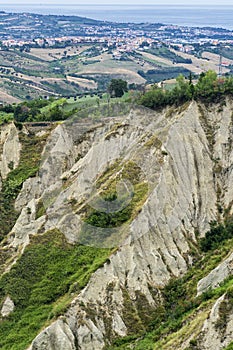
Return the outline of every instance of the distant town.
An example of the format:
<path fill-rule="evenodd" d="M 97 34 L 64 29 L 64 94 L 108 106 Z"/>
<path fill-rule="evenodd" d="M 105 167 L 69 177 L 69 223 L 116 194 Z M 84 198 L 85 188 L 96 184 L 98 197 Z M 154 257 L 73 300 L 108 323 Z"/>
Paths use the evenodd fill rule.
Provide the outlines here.
<path fill-rule="evenodd" d="M 195 50 L 194 44 L 204 45 L 208 43 L 214 46 L 220 44 L 229 45 L 233 45 L 233 31 L 221 28 L 209 28 L 183 27 L 175 25 L 166 25 L 158 23 L 153 24 L 149 23 L 136 24 L 130 23 L 116 23 L 99 21 L 73 16 L 41 15 L 26 13 L 12 14 L 1 11 L 0 14 L 0 35 L 1 45 L 5 47 L 58 47 L 62 45 L 86 43 L 95 43 L 104 44 L 108 47 L 116 44 L 116 58 L 123 52 L 128 52 L 136 50 L 140 48 L 143 42 L 146 46 L 156 42 L 161 42 L 173 46 L 178 46 L 181 51 L 188 52 Z"/>
<path fill-rule="evenodd" d="M 44 15 L 25 13 L 7 13 L 0 10 L 0 102 L 7 103 L 16 103 L 26 99 L 31 99 L 43 96 L 69 97 L 82 96 L 91 92 L 93 94 L 106 91 L 111 79 L 118 78 L 125 80 L 129 85 L 130 89 L 144 89 L 147 85 L 164 82 L 174 84 L 172 80 L 181 74 L 187 77 L 191 74 L 196 77 L 202 72 L 212 70 L 220 74 L 233 74 L 233 31 L 221 28 L 214 28 L 208 27 L 202 28 L 173 25 L 167 25 L 160 23 L 119 23 L 95 20 L 76 16 Z"/>

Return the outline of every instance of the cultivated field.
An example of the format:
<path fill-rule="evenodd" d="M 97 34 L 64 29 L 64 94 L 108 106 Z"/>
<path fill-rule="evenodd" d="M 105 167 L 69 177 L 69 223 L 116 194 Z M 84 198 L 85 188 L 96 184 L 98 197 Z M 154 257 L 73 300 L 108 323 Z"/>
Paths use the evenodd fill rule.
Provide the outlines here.
<path fill-rule="evenodd" d="M 125 54 L 122 60 L 113 59 L 112 51 L 107 52 L 99 45 L 92 45 L 86 45 L 68 46 L 64 48 L 32 48 L 29 53 L 14 49 L 5 50 L 0 51 L 0 102 L 16 102 L 27 99 L 36 98 L 40 96 L 65 96 L 67 97 L 80 95 L 88 91 L 106 91 L 108 85 L 112 78 L 121 78 L 125 80 L 130 84 L 132 83 L 146 85 L 166 79 L 173 79 L 179 74 L 185 72 L 186 74 L 190 71 L 197 74 L 210 69 L 214 70 L 218 73 L 219 65 L 219 55 L 208 52 L 203 52 L 201 58 L 198 58 L 193 55 L 167 49 L 163 51 L 163 55 L 159 55 L 159 49 L 154 49 L 155 54 L 145 51 L 137 51 Z M 191 64 L 183 63 L 175 63 L 171 58 L 175 55 L 183 58 L 192 60 Z M 233 64 L 233 60 L 223 58 L 223 65 Z M 228 72 L 228 68 L 223 66 L 223 73 Z M 167 51 L 167 56 L 163 56 Z"/>
<path fill-rule="evenodd" d="M 83 46 L 79 45 L 81 46 L 68 46 L 65 48 L 33 48 L 30 50 L 30 54 L 38 58 L 49 62 L 58 60 L 64 57 L 70 56 L 74 56 L 78 55 L 87 49 L 90 46 L 85 45 Z"/>

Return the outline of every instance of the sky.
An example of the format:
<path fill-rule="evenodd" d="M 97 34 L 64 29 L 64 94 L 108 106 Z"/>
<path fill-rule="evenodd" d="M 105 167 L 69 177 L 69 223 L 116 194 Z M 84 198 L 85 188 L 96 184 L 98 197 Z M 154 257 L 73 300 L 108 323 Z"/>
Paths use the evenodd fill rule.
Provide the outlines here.
<path fill-rule="evenodd" d="M 101 4 L 110 5 L 123 5 L 121 4 L 128 5 L 168 5 L 189 5 L 186 0 L 146 0 L 142 2 L 141 0 L 84 0 L 67 0 L 65 4 L 84 5 L 94 4 L 97 5 Z M 18 5 L 31 4 L 40 5 L 47 4 L 45 5 L 56 4 L 60 4 L 64 5 L 64 0 L 41 0 L 37 1 L 29 0 L 0 0 L 0 4 L 11 5 L 17 4 Z M 233 0 L 192 0 L 190 5 L 194 6 L 195 5 L 221 5 L 219 6 L 228 5 L 233 5 Z"/>

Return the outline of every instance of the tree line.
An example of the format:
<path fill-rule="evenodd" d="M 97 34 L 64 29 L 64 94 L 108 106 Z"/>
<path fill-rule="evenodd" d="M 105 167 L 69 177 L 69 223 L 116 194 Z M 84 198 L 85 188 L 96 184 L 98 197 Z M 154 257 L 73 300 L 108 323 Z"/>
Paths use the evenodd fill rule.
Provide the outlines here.
<path fill-rule="evenodd" d="M 173 88 L 169 89 L 165 89 L 162 82 L 160 87 L 156 84 L 153 85 L 150 90 L 139 94 L 140 95 L 135 102 L 146 107 L 153 109 L 161 109 L 169 105 L 180 105 L 188 101 L 195 100 L 199 100 L 205 103 L 210 103 L 219 102 L 227 95 L 233 95 L 233 76 L 220 77 L 219 78 L 215 72 L 210 70 L 205 73 L 201 73 L 198 79 L 194 82 L 191 72 L 187 79 L 183 75 L 179 75 Z M 48 121 L 65 120 L 74 114 L 75 110 L 71 110 L 64 108 L 66 104 L 66 99 L 62 98 L 57 100 L 51 97 L 47 100 L 41 99 L 25 101 L 17 105 L 4 105 L 0 106 L 0 112 L 11 113 L 16 122 L 37 121 Z M 121 79 L 112 79 L 108 86 L 107 91 L 109 98 L 121 98 L 129 89 L 127 82 Z"/>
<path fill-rule="evenodd" d="M 218 77 L 216 73 L 210 70 L 205 73 L 201 73 L 195 85 L 193 82 L 192 74 L 190 73 L 189 79 L 185 79 L 182 75 L 178 76 L 176 80 L 176 85 L 171 90 L 167 90 L 162 87 L 158 87 L 158 85 L 153 85 L 150 90 L 141 95 L 138 102 L 139 104 L 153 109 L 157 109 L 162 108 L 168 105 L 179 105 L 183 103 L 194 99 L 196 100 L 200 100 L 205 103 L 209 103 L 218 102 L 226 95 L 233 95 L 233 76 L 225 77 Z"/>

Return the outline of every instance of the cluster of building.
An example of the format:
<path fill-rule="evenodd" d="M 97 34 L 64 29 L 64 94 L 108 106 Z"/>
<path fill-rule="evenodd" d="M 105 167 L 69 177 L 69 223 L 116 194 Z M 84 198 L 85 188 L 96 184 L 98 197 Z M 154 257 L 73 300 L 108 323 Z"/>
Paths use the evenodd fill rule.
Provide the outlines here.
<path fill-rule="evenodd" d="M 19 14 L 12 17 L 8 14 L 2 13 L 3 21 L 0 15 L 0 40 L 5 47 L 58 47 L 67 44 L 95 43 L 104 44 L 108 47 L 114 46 L 114 57 L 117 58 L 124 52 L 130 52 L 136 49 L 139 49 L 144 41 L 149 47 L 154 41 L 162 42 L 168 45 L 176 45 L 182 52 L 191 52 L 195 49 L 193 45 L 197 43 L 201 45 L 208 43 L 212 45 L 217 45 L 221 43 L 233 45 L 233 31 L 226 30 L 215 28 L 200 28 L 171 25 L 145 24 L 138 24 L 128 23 L 122 24 L 93 21 L 95 23 L 78 23 L 71 19 L 62 18 L 62 20 L 56 20 L 55 16 L 41 16 L 30 14 Z M 24 22 L 28 20 L 28 27 Z"/>

